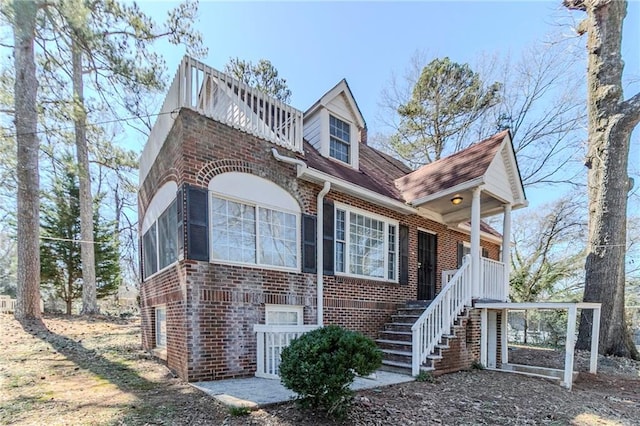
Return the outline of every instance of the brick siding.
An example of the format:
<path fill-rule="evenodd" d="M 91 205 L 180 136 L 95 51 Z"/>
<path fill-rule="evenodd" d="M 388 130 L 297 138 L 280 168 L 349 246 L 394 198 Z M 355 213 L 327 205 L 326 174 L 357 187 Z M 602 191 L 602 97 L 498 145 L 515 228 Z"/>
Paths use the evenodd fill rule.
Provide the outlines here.
<path fill-rule="evenodd" d="M 257 267 L 247 267 L 189 260 L 182 260 L 146 280 L 141 287 L 143 348 L 151 350 L 155 343 L 154 306 L 167 305 L 167 365 L 179 376 L 187 381 L 213 380 L 254 375 L 256 367 L 256 337 L 252 325 L 265 322 L 265 304 L 292 304 L 304 306 L 304 324 L 316 324 L 316 275 L 278 271 Z M 185 182 L 204 189 L 216 174 L 232 171 L 251 173 L 269 180 L 283 188 L 297 200 L 303 213 L 316 214 L 316 197 L 321 187 L 297 179 L 295 167 L 275 160 L 271 154 L 272 144 L 204 117 L 189 109 L 182 109 L 139 192 L 139 213 L 141 218 L 156 191 L 166 182 L 174 180 L 180 188 Z M 437 233 L 437 290 L 441 289 L 441 271 L 457 267 L 457 242 L 469 240 L 469 236 L 449 229 L 444 225 L 413 215 L 404 215 L 345 194 L 331 191 L 326 198 L 396 220 L 409 227 L 409 285 L 337 276 L 324 276 L 324 318 L 326 324 L 338 324 L 374 338 L 399 305 L 417 297 L 417 228 Z M 460 355 L 447 363 L 447 371 L 469 365 L 469 357 L 477 352 L 459 346 Z M 483 241 L 482 246 L 488 249 L 491 258 L 498 259 L 499 245 Z M 279 151 L 284 155 L 294 155 L 280 146 Z M 469 335 L 479 343 L 479 336 L 474 332 Z"/>

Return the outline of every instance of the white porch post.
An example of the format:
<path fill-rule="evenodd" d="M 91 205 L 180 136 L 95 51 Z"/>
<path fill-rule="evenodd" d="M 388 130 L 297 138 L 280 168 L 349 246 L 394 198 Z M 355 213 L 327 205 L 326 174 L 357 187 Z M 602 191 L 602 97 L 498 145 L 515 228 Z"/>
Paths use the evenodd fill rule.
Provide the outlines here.
<path fill-rule="evenodd" d="M 480 280 L 480 209 L 480 200 L 481 188 L 477 187 L 473 191 L 471 211 L 471 233 L 470 237 L 471 241 L 471 258 L 472 298 L 481 298 L 482 296 L 481 292 L 482 286 Z"/>
<path fill-rule="evenodd" d="M 504 265 L 504 301 L 509 300 L 510 288 L 509 282 L 510 272 L 510 246 L 511 236 L 511 211 L 512 209 L 511 204 L 504 204 L 503 227 L 502 257 Z"/>
<path fill-rule="evenodd" d="M 487 309 L 482 307 L 481 312 L 481 322 L 480 327 L 481 325 L 480 340 L 480 362 L 483 366 L 487 367 L 487 355 L 488 351 L 487 348 L 488 320 Z"/>
<path fill-rule="evenodd" d="M 568 308 L 568 318 L 566 339 L 565 352 L 564 380 L 562 385 L 571 391 L 573 376 L 574 357 L 576 324 L 577 314 L 577 309 L 576 305 L 573 305 Z"/>
<path fill-rule="evenodd" d="M 501 361 L 502 365 L 508 364 L 508 310 L 503 308 L 501 319 Z"/>
<path fill-rule="evenodd" d="M 601 308 L 599 307 L 597 308 L 593 308 L 593 317 L 591 341 L 590 364 L 590 373 L 597 374 L 598 349 L 599 343 L 599 333 L 601 312 Z"/>

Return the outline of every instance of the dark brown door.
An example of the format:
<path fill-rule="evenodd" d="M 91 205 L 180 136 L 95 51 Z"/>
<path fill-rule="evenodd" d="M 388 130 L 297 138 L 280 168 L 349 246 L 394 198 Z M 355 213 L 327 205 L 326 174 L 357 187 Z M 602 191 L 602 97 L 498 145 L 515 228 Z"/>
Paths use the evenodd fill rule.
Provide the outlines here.
<path fill-rule="evenodd" d="M 417 300 L 433 300 L 435 296 L 436 274 L 437 244 L 437 239 L 435 234 L 431 234 L 426 232 L 418 231 L 418 277 Z"/>

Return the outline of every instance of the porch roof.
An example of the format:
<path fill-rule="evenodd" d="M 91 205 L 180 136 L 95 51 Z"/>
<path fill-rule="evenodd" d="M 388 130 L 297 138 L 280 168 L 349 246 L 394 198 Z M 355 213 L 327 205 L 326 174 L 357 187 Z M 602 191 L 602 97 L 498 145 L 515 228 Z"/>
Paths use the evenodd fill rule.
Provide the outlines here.
<path fill-rule="evenodd" d="M 308 142 L 304 142 L 304 154 L 298 157 L 305 162 L 310 170 L 315 170 L 339 179 L 348 184 L 367 189 L 399 204 L 406 206 L 403 210 L 412 209 L 418 213 L 442 223 L 456 224 L 469 221 L 471 214 L 471 192 L 475 187 L 482 186 L 481 204 L 482 216 L 489 216 L 502 212 L 503 204 L 511 204 L 513 209 L 526 206 L 526 201 L 512 145 L 509 131 L 503 131 L 464 150 L 413 171 L 403 163 L 376 149 L 365 144 L 360 144 L 360 153 L 359 170 L 348 167 L 339 162 L 323 156 Z M 457 205 L 451 204 L 451 198 L 455 195 L 460 195 L 464 201 Z"/>

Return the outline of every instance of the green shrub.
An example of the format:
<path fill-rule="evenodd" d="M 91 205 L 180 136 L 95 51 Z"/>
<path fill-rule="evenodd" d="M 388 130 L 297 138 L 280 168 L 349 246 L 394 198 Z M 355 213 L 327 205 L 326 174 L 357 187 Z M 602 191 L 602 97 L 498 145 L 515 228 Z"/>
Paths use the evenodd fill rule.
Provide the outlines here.
<path fill-rule="evenodd" d="M 381 365 L 382 354 L 373 341 L 359 333 L 346 330 L 333 324 L 307 333 L 292 341 L 290 345 L 281 352 L 280 375 L 283 385 L 298 394 L 298 400 L 305 407 L 325 409 L 329 415 L 340 417 L 345 414 L 353 395 L 349 387 L 357 374 L 363 376 L 371 374 Z"/>

